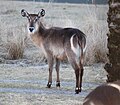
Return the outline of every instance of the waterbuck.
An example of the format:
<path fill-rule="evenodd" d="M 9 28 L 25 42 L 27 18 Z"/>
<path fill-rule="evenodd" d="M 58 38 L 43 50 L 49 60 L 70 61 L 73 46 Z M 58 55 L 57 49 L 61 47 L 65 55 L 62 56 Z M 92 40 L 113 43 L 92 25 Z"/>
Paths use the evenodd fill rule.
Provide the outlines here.
<path fill-rule="evenodd" d="M 42 48 L 43 53 L 44 51 L 45 56 L 47 59 L 49 67 L 49 75 L 47 87 L 50 88 L 52 83 L 52 75 L 54 60 L 56 60 L 56 71 L 57 75 L 56 86 L 59 87 L 60 87 L 59 71 L 60 61 L 61 60 L 62 60 L 65 58 L 67 58 L 69 62 L 72 66 L 75 71 L 76 81 L 76 86 L 75 91 L 77 95 L 80 91 L 81 92 L 82 83 L 83 69 L 83 60 L 86 47 L 86 35 L 78 29 L 74 28 L 68 28 L 52 27 L 48 29 L 44 27 L 44 26 L 41 21 L 41 16 L 42 18 L 45 14 L 45 10 L 43 9 L 37 14 L 29 14 L 26 10 L 22 9 L 21 11 L 21 15 L 24 17 L 27 17 L 29 23 L 28 24 L 28 32 L 30 37 L 34 44 Z"/>
<path fill-rule="evenodd" d="M 120 80 L 112 83 L 110 83 L 99 86 L 95 89 L 89 94 L 88 95 L 85 99 L 83 105 L 120 105 Z"/>

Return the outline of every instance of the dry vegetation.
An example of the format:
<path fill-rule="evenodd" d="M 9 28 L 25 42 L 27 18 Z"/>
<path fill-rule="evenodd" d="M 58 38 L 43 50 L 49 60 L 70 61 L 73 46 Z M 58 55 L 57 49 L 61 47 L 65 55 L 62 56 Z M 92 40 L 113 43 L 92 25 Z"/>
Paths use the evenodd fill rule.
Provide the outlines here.
<path fill-rule="evenodd" d="M 29 2 L 17 2 L 13 1 L 9 2 L 5 1 L 1 1 L 0 6 L 0 17 L 0 44 L 1 49 L 5 49 L 0 51 L 0 57 L 5 57 L 1 55 L 7 54 L 7 57 L 4 58 L 12 59 L 16 59 L 23 58 L 27 57 L 27 59 L 32 59 L 34 55 L 34 59 L 37 58 L 34 53 L 32 53 L 34 50 L 38 51 L 39 52 L 37 48 L 35 49 L 35 48 L 29 40 L 30 39 L 25 40 L 26 38 L 27 32 L 26 28 L 27 20 L 23 18 L 20 14 L 20 10 L 24 8 L 29 12 L 38 13 L 38 11 L 43 7 L 46 11 L 46 15 L 44 20 L 43 18 L 44 24 L 48 27 L 54 26 L 63 27 L 74 27 L 78 28 L 84 32 L 87 36 L 87 45 L 86 58 L 85 60 L 86 64 L 92 64 L 98 62 L 106 62 L 107 60 L 107 55 L 106 57 L 107 49 L 107 36 L 106 34 L 108 30 L 107 28 L 107 24 L 106 20 L 107 16 L 106 14 L 108 9 L 106 5 L 96 5 L 98 6 L 92 5 L 84 5 L 76 4 L 78 5 L 72 4 L 55 4 L 49 3 Z M 40 52 L 40 58 L 43 58 L 41 51 Z M 33 5 L 31 6 L 28 5 Z"/>
<path fill-rule="evenodd" d="M 8 52 L 8 58 L 14 60 L 18 59 L 22 59 L 23 57 L 25 46 L 25 38 L 26 40 L 25 36 L 21 35 L 23 34 L 19 35 L 16 34 L 20 33 L 23 33 L 24 33 L 24 32 L 21 27 L 18 27 L 18 29 L 12 31 L 12 33 L 9 33 L 8 36 L 14 37 L 12 38 L 9 37 L 7 41 L 6 47 Z"/>

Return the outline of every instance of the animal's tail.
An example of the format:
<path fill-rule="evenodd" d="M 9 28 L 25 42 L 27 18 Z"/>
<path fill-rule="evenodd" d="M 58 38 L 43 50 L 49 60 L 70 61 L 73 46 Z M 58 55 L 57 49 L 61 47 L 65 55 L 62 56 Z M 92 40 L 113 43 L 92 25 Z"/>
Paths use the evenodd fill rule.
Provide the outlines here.
<path fill-rule="evenodd" d="M 82 35 L 78 36 L 78 42 L 81 49 L 80 62 L 83 66 L 84 55 L 85 57 L 86 47 L 87 47 L 86 44 L 86 35 L 84 34 L 80 34 Z"/>
<path fill-rule="evenodd" d="M 71 45 L 71 48 L 76 55 L 76 56 L 80 58 L 80 61 L 83 65 L 84 54 L 86 50 L 86 36 L 83 34 L 78 35 L 80 34 L 73 34 L 71 37 L 70 41 Z"/>

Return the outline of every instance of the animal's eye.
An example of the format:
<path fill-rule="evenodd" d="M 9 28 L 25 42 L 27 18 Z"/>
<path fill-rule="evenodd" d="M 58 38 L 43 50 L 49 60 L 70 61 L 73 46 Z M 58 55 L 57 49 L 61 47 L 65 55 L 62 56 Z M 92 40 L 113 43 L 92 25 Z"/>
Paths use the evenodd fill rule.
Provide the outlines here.
<path fill-rule="evenodd" d="M 38 19 L 38 17 L 35 17 L 34 21 L 36 22 Z"/>
<path fill-rule="evenodd" d="M 28 17 L 28 20 L 31 21 L 31 19 L 32 18 Z"/>

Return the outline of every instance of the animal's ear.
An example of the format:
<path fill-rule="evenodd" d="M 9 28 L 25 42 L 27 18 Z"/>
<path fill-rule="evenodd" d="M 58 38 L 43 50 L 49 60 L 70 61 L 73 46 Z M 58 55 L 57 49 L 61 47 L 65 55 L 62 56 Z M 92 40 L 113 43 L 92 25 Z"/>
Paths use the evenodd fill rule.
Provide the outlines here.
<path fill-rule="evenodd" d="M 29 14 L 26 10 L 22 9 L 21 11 L 21 15 L 24 17 L 28 17 L 29 15 Z"/>
<path fill-rule="evenodd" d="M 45 10 L 44 9 L 40 9 L 42 10 L 38 13 L 38 17 L 43 17 L 45 14 Z"/>

